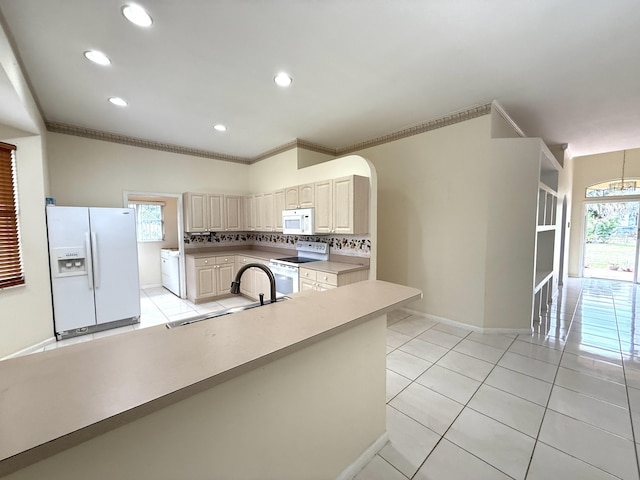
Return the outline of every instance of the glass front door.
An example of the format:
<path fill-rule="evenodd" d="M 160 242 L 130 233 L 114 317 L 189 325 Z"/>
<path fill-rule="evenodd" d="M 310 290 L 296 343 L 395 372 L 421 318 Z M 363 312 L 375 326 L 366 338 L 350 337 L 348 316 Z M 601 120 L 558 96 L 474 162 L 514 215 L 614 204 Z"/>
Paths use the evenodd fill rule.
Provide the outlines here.
<path fill-rule="evenodd" d="M 638 217 L 640 201 L 614 202 L 592 203 L 586 204 L 586 213 L 584 243 L 583 276 L 608 279 L 623 280 L 637 282 L 638 252 Z"/>

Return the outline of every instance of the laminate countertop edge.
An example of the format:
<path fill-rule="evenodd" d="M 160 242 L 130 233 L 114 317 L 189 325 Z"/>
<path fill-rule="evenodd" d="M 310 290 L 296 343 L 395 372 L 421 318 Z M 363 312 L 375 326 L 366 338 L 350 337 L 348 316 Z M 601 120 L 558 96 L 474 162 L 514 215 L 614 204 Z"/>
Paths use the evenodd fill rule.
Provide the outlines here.
<path fill-rule="evenodd" d="M 369 280 L 321 292 L 301 292 L 289 300 L 168 330 L 162 325 L 104 338 L 0 362 L 0 476 L 6 475 L 153 412 L 348 329 L 420 299 L 420 290 L 377 280 Z"/>

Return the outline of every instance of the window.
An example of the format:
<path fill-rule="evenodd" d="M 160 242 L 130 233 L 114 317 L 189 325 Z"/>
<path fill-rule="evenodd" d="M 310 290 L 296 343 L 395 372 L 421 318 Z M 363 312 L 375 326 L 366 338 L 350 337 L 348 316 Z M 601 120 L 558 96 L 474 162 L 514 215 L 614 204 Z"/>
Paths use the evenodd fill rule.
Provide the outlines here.
<path fill-rule="evenodd" d="M 19 230 L 16 179 L 15 146 L 0 142 L 0 288 L 3 288 L 25 284 L 22 262 L 21 249 Z"/>
<path fill-rule="evenodd" d="M 594 197 L 608 197 L 632 195 L 640 195 L 640 183 L 639 179 L 634 178 L 624 179 L 624 182 L 620 181 L 609 181 L 592 185 L 587 187 L 585 196 L 589 198 Z"/>
<path fill-rule="evenodd" d="M 137 241 L 140 242 L 164 241 L 164 225 L 163 212 L 164 202 L 131 201 L 128 206 L 136 211 L 137 235 Z"/>

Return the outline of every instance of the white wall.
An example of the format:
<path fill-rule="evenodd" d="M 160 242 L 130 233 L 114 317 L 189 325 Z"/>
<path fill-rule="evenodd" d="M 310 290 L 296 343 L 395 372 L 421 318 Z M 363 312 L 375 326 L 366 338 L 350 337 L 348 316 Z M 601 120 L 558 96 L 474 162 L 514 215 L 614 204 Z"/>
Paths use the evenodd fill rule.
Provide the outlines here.
<path fill-rule="evenodd" d="M 571 232 L 569 258 L 569 276 L 583 276 L 580 267 L 582 252 L 582 244 L 584 236 L 584 205 L 586 188 L 591 185 L 611 180 L 619 180 L 621 176 L 623 156 L 622 151 L 599 154 L 573 158 L 573 205 L 571 213 Z M 626 150 L 625 178 L 640 178 L 640 149 Z"/>
<path fill-rule="evenodd" d="M 0 290 L 0 332 L 0 358 L 53 337 L 53 328 L 47 240 L 45 218 L 44 147 L 40 135 L 1 140 L 16 145 L 19 215 L 23 263 L 26 285 Z"/>
<path fill-rule="evenodd" d="M 17 166 L 19 213 L 23 262 L 26 285 L 0 290 L 0 328 L 3 333 L 0 337 L 0 358 L 51 338 L 53 334 L 51 295 L 49 280 L 48 255 L 45 221 L 44 199 L 48 194 L 48 184 L 46 158 L 46 139 L 40 136 L 45 129 L 36 104 L 2 25 L 0 25 L 0 87 L 4 98 L 15 99 L 15 104 L 3 105 L 2 118 L 14 118 L 0 125 L 0 140 L 17 146 Z"/>

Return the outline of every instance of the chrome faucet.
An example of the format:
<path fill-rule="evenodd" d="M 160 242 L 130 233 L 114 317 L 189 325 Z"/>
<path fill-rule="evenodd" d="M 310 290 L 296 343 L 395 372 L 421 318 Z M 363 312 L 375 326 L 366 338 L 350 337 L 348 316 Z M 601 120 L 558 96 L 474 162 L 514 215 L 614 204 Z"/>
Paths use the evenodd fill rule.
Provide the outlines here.
<path fill-rule="evenodd" d="M 267 275 L 269 279 L 270 283 L 270 302 L 275 304 L 276 300 L 276 282 L 275 277 L 273 273 L 270 268 L 262 264 L 256 263 L 248 263 L 250 264 L 243 265 L 238 271 L 233 282 L 232 281 L 231 286 L 230 293 L 235 294 L 240 294 L 240 289 L 241 277 L 244 272 L 249 268 L 256 267 L 264 271 Z M 263 302 L 263 294 L 260 295 L 261 301 L 261 305 Z"/>

